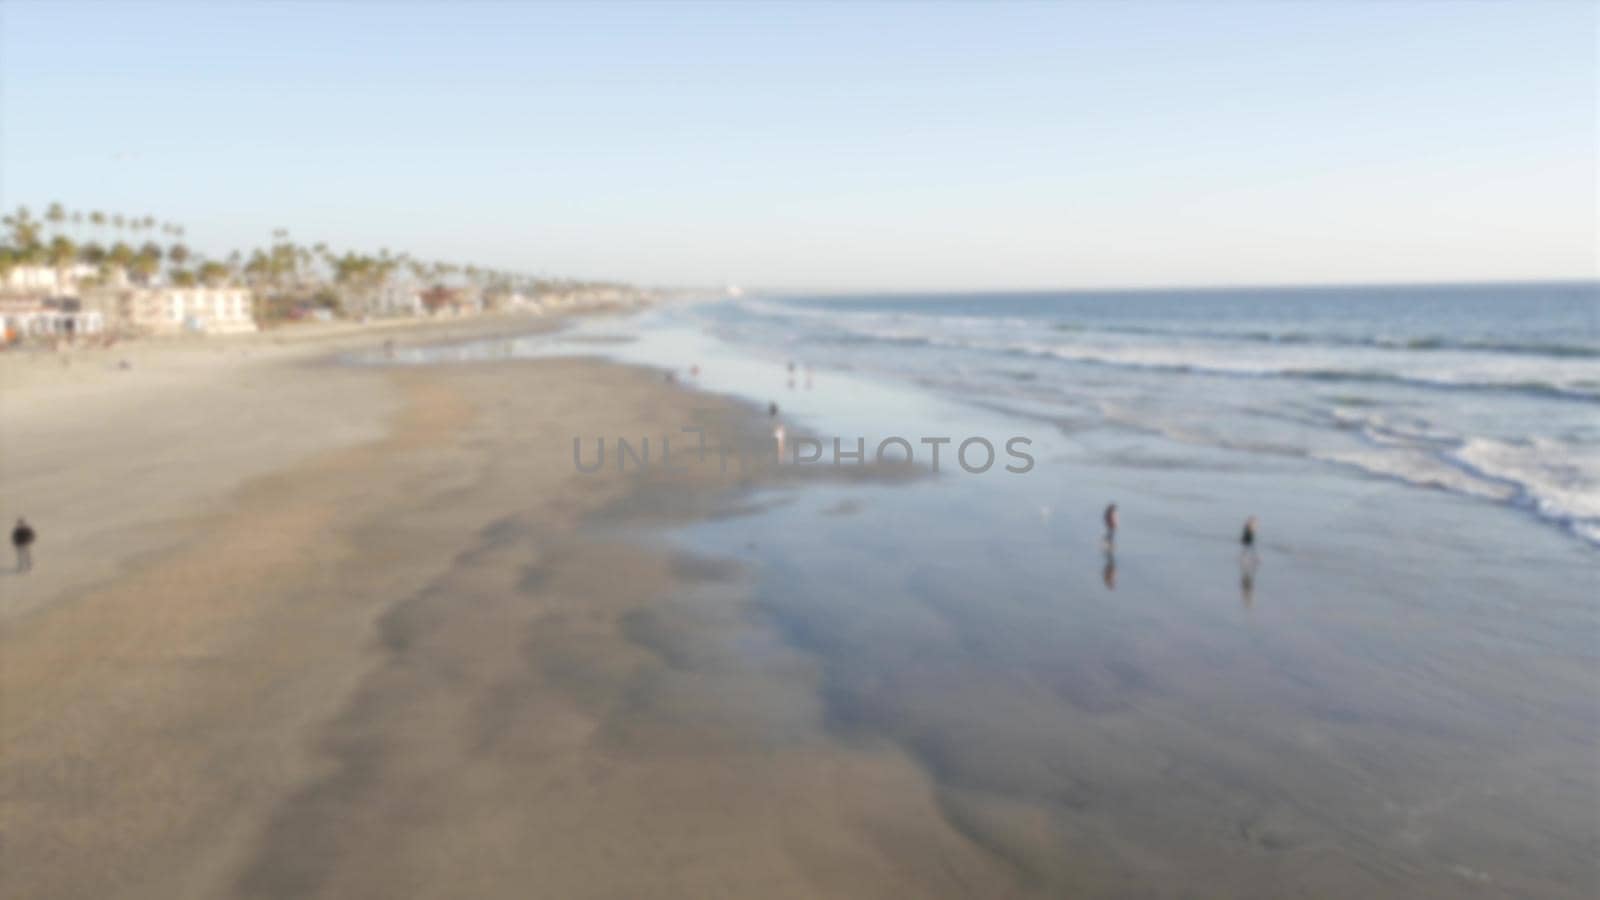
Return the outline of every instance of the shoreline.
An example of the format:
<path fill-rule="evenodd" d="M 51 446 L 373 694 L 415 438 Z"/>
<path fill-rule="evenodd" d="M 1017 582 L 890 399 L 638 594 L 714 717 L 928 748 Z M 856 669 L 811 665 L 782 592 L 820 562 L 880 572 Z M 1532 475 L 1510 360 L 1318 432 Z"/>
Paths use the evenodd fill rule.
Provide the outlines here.
<path fill-rule="evenodd" d="M 844 751 L 825 744 L 816 669 L 790 650 L 777 670 L 725 662 L 715 673 L 693 672 L 679 657 L 725 654 L 725 641 L 763 640 L 736 567 L 671 551 L 644 536 L 657 525 L 726 511 L 769 473 L 699 471 L 583 476 L 570 471 L 568 432 L 645 433 L 699 420 L 719 442 L 768 440 L 760 411 L 664 382 L 655 372 L 581 358 L 412 369 L 316 365 L 293 353 L 226 368 L 227 378 L 148 395 L 182 397 L 187 413 L 160 416 L 162 435 L 122 422 L 143 442 L 91 441 L 59 404 L 33 406 L 20 459 L 7 448 L 6 495 L 34 497 L 28 514 L 42 534 L 32 575 L 6 577 L 0 621 L 0 862 L 0 896 L 263 897 L 435 895 L 524 896 L 531 878 L 553 891 L 701 896 L 739 884 L 774 895 L 931 893 L 943 876 L 911 871 L 873 835 L 881 827 L 933 849 L 972 879 L 1015 887 L 1014 874 L 942 823 L 921 770 L 888 745 Z M 126 500 L 129 487 L 104 466 L 106 453 L 142 477 L 124 515 L 86 526 Z M 317 440 L 262 440 L 264 421 Z M 605 861 L 613 846 L 629 846 L 638 864 L 618 867 Z"/>
<path fill-rule="evenodd" d="M 672 334 L 664 345 L 620 344 L 616 362 L 579 354 L 517 359 L 443 353 L 452 363 L 332 364 L 333 347 L 218 360 L 105 394 L 101 417 L 42 402 L 5 434 L 5 494 L 39 501 L 37 570 L 0 583 L 0 896 L 263 897 L 579 894 L 627 896 L 1049 896 L 1182 890 L 1196 871 L 1221 895 L 1493 896 L 1507 890 L 1582 897 L 1591 831 L 1577 765 L 1594 731 L 1579 702 L 1594 670 L 1581 600 L 1565 591 L 1578 560 L 1556 535 L 1443 494 L 1406 499 L 1398 524 L 1438 539 L 1384 556 L 1398 487 L 1277 463 L 1249 466 L 1224 451 L 1178 455 L 1111 427 L 1042 435 L 1034 474 L 936 477 L 920 468 L 702 465 L 579 474 L 572 437 L 659 435 L 701 425 L 714 445 L 770 448 L 772 419 L 754 399 L 771 390 L 792 433 L 879 423 L 1009 435 L 1007 416 L 829 372 L 797 392 L 781 362 L 714 356 Z M 1233 535 L 1209 527 L 1245 500 L 1264 515 L 1261 578 L 1241 581 Z M 1523 560 L 1480 559 L 1449 538 L 1461 523 L 1525 537 Z M 1099 545 L 1098 503 L 1120 499 L 1128 527 L 1111 557 Z M 694 382 L 664 376 L 688 358 L 707 366 Z M 1508 616 L 1504 605 L 1523 593 L 1542 599 Z"/>
<path fill-rule="evenodd" d="M 705 364 L 695 384 L 759 403 L 772 396 L 809 428 L 851 435 L 886 427 L 909 434 L 1034 434 L 1041 467 L 1027 477 L 951 475 L 890 487 L 814 483 L 799 491 L 759 489 L 736 514 L 707 517 L 671 530 L 670 545 L 746 566 L 767 632 L 757 644 L 800 653 L 823 671 L 822 709 L 830 747 L 889 742 L 918 765 L 937 799 L 940 819 L 1040 893 L 1095 895 L 1182 891 L 1200 871 L 1217 895 L 1499 896 L 1505 891 L 1586 897 L 1586 848 L 1593 840 L 1592 606 L 1583 590 L 1588 549 L 1532 520 L 1446 492 L 1424 492 L 1300 460 L 1175 445 L 1108 423 L 1035 432 L 1011 415 L 869 376 L 823 371 L 797 382 L 782 356 L 699 340 L 669 327 L 616 346 L 609 356 L 633 364 Z M 1237 523 L 1249 513 L 1269 523 L 1250 568 L 1239 556 Z M 1107 554 L 1098 515 L 1107 499 L 1120 500 L 1129 529 Z M 680 651 L 684 667 L 699 672 L 720 663 Z"/>

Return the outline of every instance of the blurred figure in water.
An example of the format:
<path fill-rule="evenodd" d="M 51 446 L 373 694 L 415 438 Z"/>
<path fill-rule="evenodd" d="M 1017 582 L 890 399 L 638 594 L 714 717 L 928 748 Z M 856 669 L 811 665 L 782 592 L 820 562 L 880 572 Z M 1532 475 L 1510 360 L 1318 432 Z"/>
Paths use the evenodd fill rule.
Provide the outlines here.
<path fill-rule="evenodd" d="M 1252 608 L 1254 600 L 1254 583 L 1259 563 L 1259 558 L 1256 548 L 1256 536 L 1257 518 L 1253 515 L 1247 518 L 1241 534 L 1240 579 L 1241 601 L 1245 608 Z"/>
<path fill-rule="evenodd" d="M 1103 521 L 1105 529 L 1102 545 L 1104 556 L 1104 567 L 1102 573 L 1102 580 L 1108 590 L 1115 591 L 1117 571 L 1115 557 L 1115 540 L 1118 521 L 1117 504 L 1113 502 L 1107 505 L 1103 512 Z"/>
<path fill-rule="evenodd" d="M 774 426 L 773 433 L 776 445 L 778 462 L 782 464 L 785 445 L 786 430 L 781 421 Z M 774 401 L 769 403 L 768 411 L 770 417 L 776 419 L 779 413 L 779 405 Z"/>
<path fill-rule="evenodd" d="M 16 571 L 20 573 L 31 571 L 31 547 L 37 537 L 33 528 L 23 518 L 19 518 L 13 530 L 11 537 L 17 561 Z"/>
<path fill-rule="evenodd" d="M 1254 597 L 1256 567 L 1253 561 L 1242 559 L 1241 564 L 1240 586 L 1241 602 L 1244 608 L 1249 609 L 1253 607 Z"/>

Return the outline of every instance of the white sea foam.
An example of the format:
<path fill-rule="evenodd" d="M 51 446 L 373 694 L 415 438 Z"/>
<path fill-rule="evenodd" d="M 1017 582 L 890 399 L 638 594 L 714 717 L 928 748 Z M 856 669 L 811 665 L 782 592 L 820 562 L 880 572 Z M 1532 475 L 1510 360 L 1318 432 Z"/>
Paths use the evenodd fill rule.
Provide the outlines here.
<path fill-rule="evenodd" d="M 1128 313 L 1121 303 L 1060 313 L 1018 314 L 1019 303 L 1004 304 L 992 315 L 977 303 L 937 299 L 927 308 L 915 302 L 861 300 L 843 304 L 743 301 L 752 339 L 835 358 L 840 364 L 904 377 L 990 402 L 1006 396 L 1078 409 L 1101 408 L 1105 420 L 1149 430 L 1186 443 L 1319 459 L 1397 480 L 1520 507 L 1600 545 L 1600 431 L 1591 424 L 1600 395 L 1600 340 L 1583 316 L 1562 323 L 1476 307 L 1468 316 L 1445 303 L 1426 312 L 1374 305 L 1358 316 L 1303 305 L 1300 313 L 1255 310 L 1247 318 L 1228 318 L 1226 297 L 1213 321 L 1209 297 L 1190 297 L 1155 316 Z"/>
<path fill-rule="evenodd" d="M 1313 458 L 1356 467 L 1369 473 L 1398 479 L 1418 486 L 1442 489 L 1453 492 L 1502 502 L 1511 500 L 1517 493 L 1513 487 L 1475 478 L 1469 474 L 1447 464 L 1434 455 L 1418 449 L 1400 450 L 1339 451 L 1313 454 Z"/>
<path fill-rule="evenodd" d="M 1600 448 L 1584 448 L 1548 439 L 1532 439 L 1521 443 L 1475 438 L 1467 441 L 1452 453 L 1453 458 L 1482 477 L 1515 486 L 1541 515 L 1558 520 L 1600 522 Z"/>
<path fill-rule="evenodd" d="M 1147 339 L 1113 340 L 1021 340 L 954 335 L 901 323 L 890 329 L 855 329 L 859 337 L 1054 359 L 1070 362 L 1216 376 L 1285 377 L 1317 381 L 1390 382 L 1437 388 L 1481 388 L 1528 392 L 1600 402 L 1600 360 L 1529 358 L 1492 358 L 1441 353 L 1424 358 L 1402 357 L 1376 350 L 1302 347 L 1260 348 L 1179 342 L 1165 343 Z"/>

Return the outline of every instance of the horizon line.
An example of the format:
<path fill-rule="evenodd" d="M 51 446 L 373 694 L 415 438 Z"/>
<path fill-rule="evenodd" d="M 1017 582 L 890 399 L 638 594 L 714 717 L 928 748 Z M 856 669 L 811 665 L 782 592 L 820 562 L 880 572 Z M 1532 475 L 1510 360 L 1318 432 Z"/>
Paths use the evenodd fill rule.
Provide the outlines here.
<path fill-rule="evenodd" d="M 1438 288 L 1568 286 L 1600 289 L 1600 277 L 1580 277 L 1419 281 L 1287 282 L 1182 284 L 1166 285 L 1109 285 L 1062 287 L 915 289 L 748 287 L 743 288 L 744 295 L 793 296 L 852 296 L 907 297 L 997 295 L 1039 295 L 1081 293 L 1146 293 L 1256 291 L 1327 291 L 1357 289 L 1419 289 Z"/>

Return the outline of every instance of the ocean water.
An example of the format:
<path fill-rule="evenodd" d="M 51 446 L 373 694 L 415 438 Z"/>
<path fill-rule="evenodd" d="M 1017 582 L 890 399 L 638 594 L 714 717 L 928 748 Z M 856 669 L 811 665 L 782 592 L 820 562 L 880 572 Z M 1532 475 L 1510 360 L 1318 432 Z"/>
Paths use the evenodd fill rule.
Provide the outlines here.
<path fill-rule="evenodd" d="M 782 680 L 798 654 L 817 674 L 819 717 L 805 739 L 824 749 L 890 745 L 923 772 L 942 818 L 962 836 L 1012 865 L 1039 896 L 1593 897 L 1600 888 L 1592 861 L 1600 839 L 1594 747 L 1600 746 L 1600 607 L 1595 602 L 1597 312 L 1592 286 L 961 297 L 767 298 L 664 306 L 638 316 L 582 320 L 563 332 L 398 351 L 396 362 L 426 364 L 580 354 L 657 367 L 699 389 L 779 406 L 778 422 L 824 439 L 907 437 L 927 468 L 921 437 L 1029 438 L 1033 470 L 969 474 L 946 462 L 939 475 L 886 483 L 794 478 L 739 496 L 728 514 L 650 534 L 698 557 L 733 561 L 749 580 L 735 611 L 745 630 L 712 653 L 674 655 L 691 679 L 699 662 Z M 1259 558 L 1240 555 L 1237 530 L 1246 515 L 1260 515 Z M 1115 546 L 1105 544 L 1099 514 L 1109 500 L 1123 511 Z M 910 847 L 906 863 L 923 865 L 930 850 Z"/>
<path fill-rule="evenodd" d="M 674 314 L 730 343 L 782 355 L 819 368 L 849 370 L 912 383 L 964 400 L 1072 427 L 1108 423 L 1149 432 L 1170 441 L 1273 457 L 1299 457 L 1432 489 L 1459 493 L 1539 517 L 1589 543 L 1600 544 L 1600 288 L 1592 283 L 1429 287 L 1285 289 L 746 299 L 691 307 Z"/>

